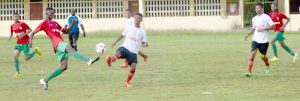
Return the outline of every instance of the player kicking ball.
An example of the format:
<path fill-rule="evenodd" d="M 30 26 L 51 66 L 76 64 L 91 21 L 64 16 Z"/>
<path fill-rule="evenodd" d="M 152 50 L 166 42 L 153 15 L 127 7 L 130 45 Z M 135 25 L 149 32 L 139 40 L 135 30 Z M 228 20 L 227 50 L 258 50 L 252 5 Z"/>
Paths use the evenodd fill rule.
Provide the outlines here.
<path fill-rule="evenodd" d="M 126 27 L 133 26 L 135 26 L 134 18 L 131 10 L 127 9 L 125 13 L 127 18 L 127 20 L 125 24 L 125 30 L 126 28 Z M 145 63 L 149 62 L 148 61 L 148 56 L 143 52 L 139 50 L 138 53 L 142 58 L 143 56 L 144 62 Z M 128 61 L 126 58 L 124 61 L 120 66 L 123 68 L 128 68 Z"/>
<path fill-rule="evenodd" d="M 15 46 L 14 57 L 14 61 L 15 65 L 16 73 L 14 77 L 18 77 L 17 78 L 21 76 L 20 72 L 19 61 L 19 56 L 22 51 L 25 55 L 25 60 L 27 60 L 27 61 L 31 59 L 35 56 L 36 52 L 40 57 L 42 54 L 39 48 L 37 46 L 34 51 L 30 53 L 29 42 L 29 38 L 28 34 L 32 31 L 30 27 L 25 23 L 20 21 L 20 17 L 18 13 L 14 13 L 13 16 L 14 23 L 11 25 L 10 29 L 11 33 L 9 38 L 8 40 L 10 41 L 13 35 L 14 32 L 16 35 L 17 40 L 17 44 Z"/>
<path fill-rule="evenodd" d="M 147 47 L 148 47 L 148 44 L 146 42 L 146 33 L 145 31 L 140 25 L 141 22 L 143 17 L 142 14 L 138 13 L 134 15 L 135 20 L 135 24 L 136 25 L 127 27 L 124 31 L 117 39 L 112 45 L 113 48 L 116 44 L 118 42 L 123 38 L 125 37 L 124 43 L 118 48 L 115 54 L 116 55 L 107 56 L 106 60 L 109 67 L 111 67 L 112 63 L 116 61 L 118 59 L 127 59 L 129 64 L 131 68 L 127 78 L 125 81 L 125 86 L 127 87 L 131 87 L 131 83 L 130 82 L 133 77 L 134 76 L 137 63 L 137 55 L 140 48 L 140 46 Z"/>
<path fill-rule="evenodd" d="M 280 43 L 281 47 L 285 49 L 285 51 L 289 53 L 289 54 L 293 56 L 293 63 L 295 63 L 297 58 L 297 54 L 296 54 L 286 45 L 284 41 L 285 39 L 284 34 L 283 36 L 284 32 L 284 29 L 289 22 L 290 22 L 290 18 L 289 18 L 285 15 L 279 12 L 278 11 L 278 7 L 276 3 L 272 3 L 271 6 L 271 10 L 273 11 L 269 13 L 269 15 L 273 21 L 275 25 L 274 32 L 275 30 L 275 33 L 273 39 L 271 40 L 271 44 L 273 49 L 274 57 L 269 60 L 272 61 L 277 61 L 279 60 L 278 56 L 277 49 L 275 42 L 278 41 Z M 285 18 L 286 22 L 284 24 L 283 21 Z"/>
<path fill-rule="evenodd" d="M 256 11 L 257 15 L 256 16 L 252 18 L 252 22 L 253 26 L 251 29 L 250 33 L 249 33 L 245 36 L 245 40 L 247 40 L 248 37 L 254 33 L 253 37 L 252 38 L 252 47 L 248 64 L 248 73 L 245 74 L 246 77 L 251 77 L 252 68 L 255 56 L 258 50 L 261 54 L 261 58 L 264 62 L 266 66 L 266 68 L 265 72 L 268 73 L 270 72 L 269 62 L 268 61 L 268 57 L 266 56 L 269 44 L 268 39 L 268 30 L 270 30 L 274 28 L 274 24 L 270 17 L 268 15 L 264 14 L 264 8 L 263 10 L 264 5 L 261 3 L 257 3 L 256 6 Z"/>
<path fill-rule="evenodd" d="M 52 43 L 54 51 L 56 55 L 56 59 L 61 63 L 61 66 L 54 71 L 53 73 L 48 76 L 44 78 L 40 79 L 40 83 L 43 87 L 45 91 L 46 90 L 48 89 L 48 82 L 52 79 L 59 75 L 66 70 L 67 70 L 68 66 L 68 61 L 69 55 L 71 55 L 75 58 L 85 62 L 90 66 L 90 65 L 99 60 L 100 57 L 98 56 L 97 58 L 93 59 L 87 57 L 77 52 L 67 43 L 65 43 L 61 35 L 60 36 L 60 32 L 64 32 L 62 33 L 67 34 L 71 29 L 74 25 L 76 21 L 76 19 L 73 19 L 72 24 L 67 28 L 62 28 L 57 22 L 53 21 L 54 15 L 55 13 L 53 8 L 46 8 L 46 18 L 48 18 L 41 23 L 39 25 L 31 34 L 30 39 L 31 39 L 30 44 L 31 46 L 32 42 L 33 36 L 40 31 L 44 31 L 50 39 Z"/>

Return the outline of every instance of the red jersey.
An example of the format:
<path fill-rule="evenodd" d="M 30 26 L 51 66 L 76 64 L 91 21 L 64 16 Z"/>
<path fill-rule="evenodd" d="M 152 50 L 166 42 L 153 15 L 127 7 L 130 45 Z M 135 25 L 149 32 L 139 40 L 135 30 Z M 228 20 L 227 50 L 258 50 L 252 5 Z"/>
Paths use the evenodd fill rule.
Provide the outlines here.
<path fill-rule="evenodd" d="M 30 29 L 30 28 L 26 23 L 22 22 L 19 21 L 19 22 L 12 24 L 10 28 L 11 33 L 15 33 L 16 35 L 20 35 L 26 33 L 26 30 Z M 28 44 L 29 42 L 29 37 L 30 36 L 26 35 L 25 36 L 21 38 L 17 37 L 17 44 Z"/>
<path fill-rule="evenodd" d="M 281 30 L 281 28 L 283 25 L 283 21 L 281 20 L 286 19 L 287 19 L 286 15 L 283 14 L 278 12 L 270 12 L 269 15 L 273 21 L 275 25 L 274 31 L 277 32 L 284 32 L 284 30 Z"/>
<path fill-rule="evenodd" d="M 64 30 L 62 30 L 62 28 L 57 22 L 48 20 L 44 20 L 43 22 L 39 24 L 39 26 L 35 29 L 35 33 L 36 33 L 43 30 L 47 35 L 50 39 L 52 43 L 54 51 L 55 53 L 56 51 L 56 47 L 57 47 L 59 43 L 64 41 L 60 33 L 61 31 L 64 32 Z"/>

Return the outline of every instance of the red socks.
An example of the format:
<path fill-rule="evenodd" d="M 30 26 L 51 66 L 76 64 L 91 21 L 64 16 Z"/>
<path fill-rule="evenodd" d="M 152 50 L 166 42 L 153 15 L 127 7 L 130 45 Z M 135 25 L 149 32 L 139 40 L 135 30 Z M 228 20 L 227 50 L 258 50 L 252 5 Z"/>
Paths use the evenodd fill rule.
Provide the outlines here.
<path fill-rule="evenodd" d="M 135 71 L 135 69 L 131 69 L 126 80 L 126 82 L 131 82 L 129 81 L 133 78 Z"/>
<path fill-rule="evenodd" d="M 252 72 L 252 68 L 254 59 L 250 59 L 248 63 L 248 72 L 251 73 Z"/>
<path fill-rule="evenodd" d="M 268 57 L 264 56 L 265 57 L 261 57 L 261 58 L 264 62 L 267 67 L 269 67 L 269 65 L 270 65 L 268 61 Z"/>

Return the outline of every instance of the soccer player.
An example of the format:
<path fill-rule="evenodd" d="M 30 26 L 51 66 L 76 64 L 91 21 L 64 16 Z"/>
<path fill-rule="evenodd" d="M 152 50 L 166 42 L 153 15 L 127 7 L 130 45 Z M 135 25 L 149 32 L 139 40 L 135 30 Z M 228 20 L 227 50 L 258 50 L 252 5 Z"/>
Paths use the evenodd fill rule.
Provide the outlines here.
<path fill-rule="evenodd" d="M 83 23 L 82 24 L 82 19 L 78 16 L 76 14 L 76 9 L 72 9 L 71 11 L 71 15 L 69 16 L 68 17 L 66 22 L 65 29 L 69 26 L 71 25 L 72 21 L 72 19 L 76 19 L 75 25 L 73 26 L 68 35 L 69 37 L 69 42 L 72 48 L 73 48 L 77 51 L 78 50 L 77 47 L 77 43 L 79 36 L 80 31 L 79 30 L 79 26 L 80 26 L 83 32 L 83 37 L 87 36 L 86 35 L 86 34 Z"/>
<path fill-rule="evenodd" d="M 130 26 L 135 26 L 135 24 L 133 14 L 131 10 L 127 9 L 125 15 L 126 13 L 127 20 L 125 24 L 125 29 Z M 145 63 L 147 63 L 148 59 L 148 57 L 144 52 L 140 51 L 138 51 L 138 54 L 142 57 L 143 57 Z M 119 65 L 123 68 L 128 68 L 128 61 L 126 58 L 123 63 L 121 64 L 123 65 Z"/>
<path fill-rule="evenodd" d="M 253 27 L 251 29 L 250 33 L 249 33 L 245 36 L 245 40 L 247 40 L 248 37 L 254 33 L 253 37 L 252 38 L 252 47 L 248 64 L 248 73 L 244 74 L 246 75 L 244 76 L 251 77 L 252 68 L 255 56 L 258 50 L 261 54 L 261 58 L 264 62 L 266 66 L 266 68 L 265 72 L 268 73 L 270 72 L 269 62 L 268 61 L 268 57 L 266 56 L 269 44 L 268 39 L 268 30 L 270 30 L 274 28 L 274 24 L 270 17 L 268 15 L 264 14 L 264 8 L 263 10 L 264 5 L 261 3 L 257 3 L 256 6 L 256 11 L 257 15 L 256 16 L 252 18 L 252 23 Z"/>
<path fill-rule="evenodd" d="M 280 43 L 281 47 L 285 49 L 285 51 L 289 53 L 289 54 L 293 56 L 293 63 L 295 63 L 297 58 L 297 54 L 296 54 L 286 45 L 284 41 L 285 39 L 284 34 L 283 36 L 284 32 L 284 29 L 289 22 L 290 22 L 290 18 L 289 18 L 285 15 L 279 12 L 278 11 L 278 7 L 276 3 L 272 3 L 271 6 L 271 10 L 273 11 L 269 13 L 269 15 L 273 21 L 275 25 L 274 32 L 275 30 L 275 33 L 273 39 L 271 40 L 271 44 L 273 49 L 274 57 L 269 60 L 272 61 L 277 61 L 279 60 L 277 50 L 277 46 L 276 48 L 275 42 L 278 41 Z M 283 20 L 284 19 L 287 21 L 283 22 Z"/>
<path fill-rule="evenodd" d="M 48 89 L 48 82 L 52 79 L 59 75 L 66 70 L 67 70 L 68 66 L 68 61 L 69 55 L 71 55 L 75 58 L 85 62 L 90 66 L 90 65 L 99 60 L 100 57 L 98 57 L 94 59 L 89 58 L 75 51 L 71 46 L 64 42 L 64 41 L 61 35 L 60 36 L 60 32 L 67 33 L 71 30 L 71 28 L 75 25 L 76 19 L 74 19 L 72 20 L 72 24 L 66 29 L 61 27 L 57 22 L 53 21 L 54 15 L 55 13 L 53 8 L 46 8 L 46 20 L 45 20 L 41 23 L 39 25 L 31 34 L 30 39 L 31 39 L 30 44 L 31 46 L 32 42 L 33 36 L 40 31 L 44 31 L 50 39 L 52 43 L 54 51 L 56 55 L 56 59 L 61 63 L 61 66 L 54 71 L 53 73 L 48 76 L 39 80 L 45 91 L 46 90 Z"/>
<path fill-rule="evenodd" d="M 13 35 L 14 32 L 16 35 L 17 40 L 17 44 L 15 46 L 14 56 L 14 60 L 16 72 L 15 77 L 19 77 L 21 76 L 20 71 L 19 63 L 19 59 L 18 59 L 21 52 L 23 52 L 25 55 L 25 60 L 27 60 L 27 61 L 31 59 L 35 56 L 36 52 L 40 57 L 42 54 L 39 48 L 37 47 L 34 49 L 36 50 L 30 53 L 29 42 L 29 38 L 28 34 L 32 31 L 30 27 L 25 23 L 20 21 L 20 17 L 18 13 L 14 13 L 13 16 L 14 23 L 11 25 L 10 30 L 11 31 L 10 36 L 8 40 L 10 41 Z"/>
<path fill-rule="evenodd" d="M 134 76 L 137 63 L 137 55 L 138 51 L 140 48 L 140 46 L 147 47 L 148 47 L 148 44 L 146 42 L 146 33 L 145 31 L 140 25 L 141 22 L 143 17 L 142 14 L 138 13 L 134 15 L 135 21 L 135 26 L 130 26 L 126 28 L 124 32 L 120 35 L 119 36 L 116 41 L 112 44 L 112 46 L 113 48 L 116 44 L 118 42 L 123 38 L 125 37 L 124 43 L 118 48 L 115 54 L 116 55 L 107 56 L 106 60 L 109 67 L 111 67 L 112 63 L 116 61 L 118 59 L 127 59 L 129 64 L 131 68 L 127 78 L 125 81 L 125 86 L 127 87 L 131 87 L 131 86 L 130 82 L 133 77 Z"/>

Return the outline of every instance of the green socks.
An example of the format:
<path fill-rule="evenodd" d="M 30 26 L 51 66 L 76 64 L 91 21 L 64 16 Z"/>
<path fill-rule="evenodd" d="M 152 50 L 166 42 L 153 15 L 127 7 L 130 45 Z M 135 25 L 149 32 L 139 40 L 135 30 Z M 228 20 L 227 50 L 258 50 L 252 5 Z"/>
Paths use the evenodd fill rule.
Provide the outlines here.
<path fill-rule="evenodd" d="M 49 75 L 46 79 L 45 77 L 45 82 L 47 82 L 59 75 L 63 72 L 61 68 L 56 69 L 51 75 Z"/>
<path fill-rule="evenodd" d="M 291 50 L 290 49 L 287 45 L 283 45 L 285 46 L 283 47 L 287 52 L 293 56 L 296 54 Z M 278 57 L 277 48 L 275 44 L 273 46 L 272 44 L 273 52 L 275 57 Z"/>
<path fill-rule="evenodd" d="M 35 56 L 36 52 L 34 51 L 30 54 L 29 55 L 30 59 Z"/>
<path fill-rule="evenodd" d="M 73 53 L 74 57 L 75 58 L 79 59 L 83 61 L 88 62 L 90 59 L 83 55 L 77 52 L 75 52 Z"/>
<path fill-rule="evenodd" d="M 277 48 L 275 44 L 273 46 L 272 44 L 273 52 L 274 56 L 277 57 L 278 57 Z"/>
<path fill-rule="evenodd" d="M 19 60 L 15 60 L 15 66 L 16 72 L 20 73 L 19 72 Z"/>
<path fill-rule="evenodd" d="M 284 45 L 284 49 L 290 54 L 293 56 L 295 55 L 293 51 L 291 50 L 290 49 L 287 45 Z"/>

